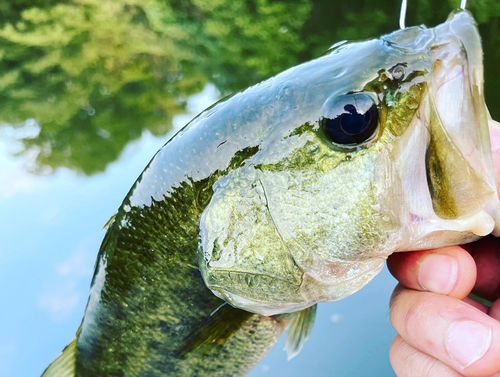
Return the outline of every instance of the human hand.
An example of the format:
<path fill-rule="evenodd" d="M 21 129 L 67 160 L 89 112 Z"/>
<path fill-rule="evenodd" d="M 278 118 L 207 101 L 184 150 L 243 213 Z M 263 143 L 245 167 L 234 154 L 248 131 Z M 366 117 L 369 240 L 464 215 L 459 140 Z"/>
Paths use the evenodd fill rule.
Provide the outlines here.
<path fill-rule="evenodd" d="M 399 333 L 394 340 L 390 350 L 390 358 L 392 366 L 399 377 L 427 376 L 431 377 L 470 376 L 491 376 L 500 377 L 500 239 L 489 237 L 473 244 L 462 247 L 456 246 L 434 250 L 393 254 L 388 260 L 388 268 L 400 283 L 396 288 L 391 299 L 390 315 L 392 324 Z M 492 143 L 498 187 L 500 175 L 500 133 L 492 133 Z M 491 307 L 467 297 L 471 291 L 476 295 L 492 303 Z M 490 128 L 500 127 L 492 122 Z"/>
<path fill-rule="evenodd" d="M 391 323 L 399 333 L 394 340 L 390 352 L 391 363 L 397 375 L 401 377 L 420 376 L 438 377 L 459 376 L 500 376 L 500 241 L 492 238 L 486 238 L 469 247 L 471 254 L 461 247 L 457 246 L 435 250 L 395 254 L 389 258 L 388 265 L 391 272 L 401 283 L 396 289 L 391 300 Z M 493 302 L 491 308 L 466 297 L 471 290 L 477 295 Z"/>

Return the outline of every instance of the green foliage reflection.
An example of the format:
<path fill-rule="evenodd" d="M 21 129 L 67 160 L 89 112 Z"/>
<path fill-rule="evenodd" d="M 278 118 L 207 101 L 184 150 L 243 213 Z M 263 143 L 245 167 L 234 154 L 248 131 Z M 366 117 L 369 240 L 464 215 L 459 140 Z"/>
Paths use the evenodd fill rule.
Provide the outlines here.
<path fill-rule="evenodd" d="M 27 119 L 34 118 L 41 127 L 38 136 L 23 139 L 24 151 L 37 150 L 37 167 L 68 167 L 84 174 L 92 174 L 104 170 L 107 164 L 115 160 L 128 142 L 138 138 L 145 129 L 159 136 L 171 128 L 172 117 L 185 111 L 185 98 L 200 91 L 208 81 L 214 83 L 222 94 L 240 90 L 289 67 L 319 55 L 337 40 L 375 37 L 397 27 L 399 1 L 381 3 L 375 0 L 324 1 L 232 0 L 0 0 L 0 121 L 20 128 Z M 498 28 L 500 5 L 493 0 L 470 1 L 482 29 L 486 53 L 487 94 L 497 88 L 500 80 L 493 72 L 500 59 Z M 436 24 L 444 20 L 454 3 L 420 0 L 410 4 L 408 24 Z M 489 102 L 493 115 L 500 116 L 498 103 Z"/>

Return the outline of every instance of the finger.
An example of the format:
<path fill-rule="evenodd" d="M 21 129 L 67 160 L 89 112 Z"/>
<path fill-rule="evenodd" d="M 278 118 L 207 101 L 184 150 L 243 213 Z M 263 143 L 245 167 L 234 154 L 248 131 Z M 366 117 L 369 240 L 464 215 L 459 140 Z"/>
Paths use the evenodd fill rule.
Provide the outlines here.
<path fill-rule="evenodd" d="M 488 313 L 491 317 L 499 321 L 500 321 L 500 299 L 497 299 L 493 304 Z"/>
<path fill-rule="evenodd" d="M 426 292 L 422 292 L 406 289 L 400 286 L 395 291 L 391 300 L 391 308 L 390 317 L 392 325 L 405 341 L 420 351 L 440 360 L 462 374 L 468 376 L 489 376 L 500 371 L 500 322 L 477 310 L 458 299 Z"/>
<path fill-rule="evenodd" d="M 492 301 L 500 297 L 500 240 L 491 236 L 492 237 L 487 237 L 471 245 L 469 250 L 475 262 L 477 270 L 477 279 L 473 291 L 477 295 Z"/>
<path fill-rule="evenodd" d="M 390 256 L 387 263 L 390 272 L 405 286 L 412 289 L 428 291 L 436 293 L 445 294 L 462 299 L 466 297 L 473 288 L 476 277 L 476 267 L 473 259 L 469 253 L 459 246 L 454 246 L 432 250 L 400 253 L 396 253 Z"/>
<path fill-rule="evenodd" d="M 423 376 L 432 377 L 460 377 L 461 375 L 440 361 L 419 351 L 404 341 L 402 337 L 398 335 L 394 340 L 391 346 L 389 355 L 391 364 L 395 372 L 398 377 L 419 377 Z"/>
<path fill-rule="evenodd" d="M 474 300 L 474 299 L 467 297 L 461 301 L 473 307 L 486 314 L 488 314 L 490 308 L 487 306 Z"/>

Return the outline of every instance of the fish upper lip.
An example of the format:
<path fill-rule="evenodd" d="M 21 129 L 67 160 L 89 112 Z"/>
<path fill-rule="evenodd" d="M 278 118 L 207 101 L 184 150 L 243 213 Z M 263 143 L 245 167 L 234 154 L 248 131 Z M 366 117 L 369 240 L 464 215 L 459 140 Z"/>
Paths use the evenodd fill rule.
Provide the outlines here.
<path fill-rule="evenodd" d="M 467 51 L 468 55 L 477 55 L 477 51 L 481 51 L 481 42 L 479 37 L 474 19 L 467 11 L 459 11 L 451 14 L 447 21 L 433 28 L 427 28 L 424 26 L 414 26 L 399 30 L 383 36 L 381 38 L 386 44 L 397 50 L 401 50 L 405 53 L 420 53 L 418 52 L 428 53 L 433 47 L 448 43 L 455 37 L 461 41 Z M 481 59 L 475 59 L 475 63 L 482 63 Z"/>
<path fill-rule="evenodd" d="M 466 57 L 469 68 L 469 77 L 471 89 L 475 86 L 479 89 L 479 94 L 483 95 L 483 56 L 480 36 L 474 19 L 470 13 L 466 11 L 460 11 L 451 15 L 449 19 L 444 23 L 435 27 L 435 43 L 438 45 L 449 43 L 453 38 L 458 38 L 463 48 L 466 53 Z"/>

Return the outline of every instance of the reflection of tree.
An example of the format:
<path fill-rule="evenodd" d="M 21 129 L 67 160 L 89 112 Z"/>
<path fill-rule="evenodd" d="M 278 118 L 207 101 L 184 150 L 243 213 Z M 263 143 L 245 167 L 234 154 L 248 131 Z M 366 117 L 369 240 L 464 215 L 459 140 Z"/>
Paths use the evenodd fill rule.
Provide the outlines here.
<path fill-rule="evenodd" d="M 146 130 L 156 134 L 163 134 L 170 128 L 172 116 L 183 112 L 186 97 L 200 90 L 210 80 L 225 94 L 243 88 L 300 62 L 317 56 L 337 40 L 373 37 L 396 28 L 400 1 L 381 3 L 377 0 L 330 1 L 326 0 L 107 0 L 0 0 L 0 96 L 0 121 L 15 125 L 34 117 L 42 127 L 39 136 L 22 140 L 26 149 L 38 149 L 38 166 L 66 166 L 86 174 L 102 171 L 108 163 L 116 159 L 125 145 Z M 408 18 L 409 24 L 442 22 L 450 9 L 448 4 L 422 0 L 412 5 Z M 498 42 L 497 33 L 489 29 L 498 26 L 498 19 L 490 19 L 492 15 L 500 15 L 500 6 L 493 0 L 471 2 L 479 21 L 485 23 L 483 33 L 486 48 Z M 489 50 L 487 54 L 487 68 L 498 62 L 499 54 Z M 486 80 L 500 80 L 492 74 Z M 495 115 L 495 106 L 489 105 Z"/>
<path fill-rule="evenodd" d="M 13 125 L 32 116 L 41 124 L 41 132 L 36 138 L 24 140 L 26 148 L 39 146 L 38 164 L 52 167 L 67 166 L 88 174 L 103 170 L 108 163 L 116 159 L 125 145 L 140 135 L 144 128 L 157 135 L 169 130 L 171 116 L 183 111 L 183 97 L 201 90 L 206 80 L 188 64 L 192 59 L 188 52 L 175 47 L 175 42 L 184 37 L 181 30 L 172 29 L 170 39 L 150 29 L 142 9 L 133 6 L 134 1 L 110 1 L 88 0 L 77 4 L 61 4 L 44 8 L 29 8 L 22 13 L 19 21 L 13 25 L 7 23 L 0 32 L 2 40 L 2 54 L 0 84 L 0 119 Z"/>

